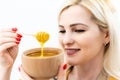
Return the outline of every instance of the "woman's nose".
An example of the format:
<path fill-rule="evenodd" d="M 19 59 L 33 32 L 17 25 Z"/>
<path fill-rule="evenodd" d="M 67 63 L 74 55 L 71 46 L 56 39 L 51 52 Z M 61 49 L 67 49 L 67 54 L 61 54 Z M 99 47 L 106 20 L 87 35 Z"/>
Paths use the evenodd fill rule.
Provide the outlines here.
<path fill-rule="evenodd" d="M 68 34 L 66 34 L 63 39 L 63 44 L 72 44 L 74 41 L 72 35 Z"/>

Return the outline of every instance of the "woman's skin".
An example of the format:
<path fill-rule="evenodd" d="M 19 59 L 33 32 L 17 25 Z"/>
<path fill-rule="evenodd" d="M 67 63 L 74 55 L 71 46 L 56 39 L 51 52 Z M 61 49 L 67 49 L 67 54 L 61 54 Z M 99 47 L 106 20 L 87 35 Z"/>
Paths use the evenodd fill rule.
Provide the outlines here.
<path fill-rule="evenodd" d="M 60 43 L 63 48 L 66 55 L 66 60 L 68 64 L 73 65 L 74 65 L 74 68 L 72 72 L 70 73 L 69 78 L 68 80 L 97 80 L 97 78 L 103 67 L 104 51 L 105 44 L 109 42 L 109 38 L 107 30 L 106 32 L 102 32 L 99 28 L 97 24 L 92 20 L 92 16 L 90 12 L 85 8 L 79 5 L 75 5 L 77 6 L 73 6 L 63 11 L 60 17 L 59 22 L 59 39 Z"/>
<path fill-rule="evenodd" d="M 11 28 L 13 29 L 9 28 L 7 29 L 1 29 L 0 32 L 0 39 L 1 37 L 0 42 L 0 71 L 1 69 L 0 73 L 3 73 L 1 74 L 0 75 L 0 80 L 9 80 L 10 76 L 9 74 L 11 73 L 11 70 L 15 60 L 17 56 L 18 50 L 18 48 L 22 35 L 21 35 L 17 33 L 16 34 L 17 28 Z M 7 75 L 4 75 L 5 74 Z"/>
<path fill-rule="evenodd" d="M 108 31 L 103 32 L 103 31 L 100 30 L 98 25 L 95 22 L 92 17 L 91 13 L 85 8 L 79 5 L 75 5 L 63 11 L 60 16 L 59 21 L 59 40 L 61 45 L 65 52 L 66 58 L 67 63 L 71 65 L 74 65 L 74 68 L 70 74 L 68 80 L 97 80 L 97 78 L 103 68 L 104 51 L 105 43 L 106 45 L 109 41 L 109 38 Z M 65 70 L 63 70 L 62 65 L 59 70 L 58 79 L 59 80 L 64 80 L 66 76 L 65 75 Z M 20 67 L 20 72 L 23 76 L 24 74 L 23 79 L 25 80 L 29 78 L 29 80 L 33 80 L 23 71 L 22 67 Z"/>

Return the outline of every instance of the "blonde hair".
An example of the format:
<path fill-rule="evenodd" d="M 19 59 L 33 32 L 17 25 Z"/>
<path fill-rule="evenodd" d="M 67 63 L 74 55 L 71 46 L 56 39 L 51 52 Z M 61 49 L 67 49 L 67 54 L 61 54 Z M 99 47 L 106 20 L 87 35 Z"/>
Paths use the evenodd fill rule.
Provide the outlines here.
<path fill-rule="evenodd" d="M 116 10 L 112 4 L 111 0 L 67 0 L 67 1 L 63 6 L 62 10 L 60 10 L 59 18 L 60 16 L 63 11 L 71 6 L 76 5 L 81 5 L 83 6 L 91 12 L 96 22 L 99 26 L 100 29 L 104 31 L 106 28 L 109 32 L 110 39 L 110 43 L 106 45 L 107 49 L 105 52 L 104 68 L 107 73 L 111 76 L 115 77 L 115 78 L 120 80 L 120 49 L 119 51 L 120 47 L 120 40 L 119 42 L 120 36 L 120 29 L 119 31 L 120 24 L 117 12 L 116 11 Z"/>

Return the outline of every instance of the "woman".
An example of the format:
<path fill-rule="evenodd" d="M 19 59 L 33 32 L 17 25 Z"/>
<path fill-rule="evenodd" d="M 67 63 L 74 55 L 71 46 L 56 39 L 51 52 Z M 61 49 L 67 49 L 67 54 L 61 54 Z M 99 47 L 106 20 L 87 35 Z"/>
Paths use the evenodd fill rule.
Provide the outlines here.
<path fill-rule="evenodd" d="M 120 79 L 120 65 L 119 60 L 120 54 L 117 49 L 118 49 L 117 40 L 118 42 L 117 36 L 118 36 L 116 32 L 115 31 L 117 27 L 116 23 L 118 24 L 120 24 L 114 21 L 115 15 L 114 17 L 115 11 L 110 1 L 111 0 L 77 0 L 72 2 L 69 3 L 69 2 L 64 6 L 59 15 L 59 21 L 58 19 L 59 27 L 59 40 L 62 47 L 65 52 L 66 58 L 66 63 L 70 65 L 66 72 L 66 77 L 65 75 L 63 70 L 63 73 L 60 69 L 60 72 L 58 76 L 58 80 L 63 80 L 66 78 L 66 80 L 111 80 L 111 79 L 116 80 Z M 64 77 L 62 76 L 60 75 L 64 75 Z"/>
<path fill-rule="evenodd" d="M 59 40 L 61 45 L 65 52 L 66 58 L 66 63 L 70 65 L 66 72 L 66 77 L 64 73 L 65 71 L 62 72 L 62 69 L 60 69 L 58 76 L 58 80 L 63 80 L 66 78 L 66 80 L 112 80 L 110 79 L 116 80 L 120 79 L 120 65 L 119 60 L 120 54 L 117 49 L 118 45 L 117 46 L 118 41 L 117 36 L 118 36 L 116 32 L 115 31 L 119 25 L 116 25 L 116 23 L 118 24 L 114 15 L 115 13 L 115 11 L 110 1 L 111 0 L 78 0 L 74 1 L 69 3 L 69 2 L 64 6 L 59 15 L 59 21 L 58 19 L 59 25 Z M 64 75 L 64 77 L 62 76 L 60 75 Z"/>
<path fill-rule="evenodd" d="M 66 69 L 66 65 L 60 67 L 59 71 L 58 76 L 57 75 L 58 80 L 120 80 L 120 65 L 119 60 L 120 55 L 119 48 L 119 41 L 118 43 L 119 35 L 119 30 L 118 32 L 119 26 L 119 21 L 118 23 L 115 13 L 116 15 L 116 12 L 110 1 L 111 0 L 75 0 L 71 2 L 67 2 L 64 6 L 60 12 L 58 21 L 59 25 L 59 39 L 61 46 L 63 49 L 65 53 L 66 57 L 67 68 Z M 24 80 L 34 80 L 24 72 L 24 71 L 21 66 L 19 69 L 19 70 L 22 75 Z"/>

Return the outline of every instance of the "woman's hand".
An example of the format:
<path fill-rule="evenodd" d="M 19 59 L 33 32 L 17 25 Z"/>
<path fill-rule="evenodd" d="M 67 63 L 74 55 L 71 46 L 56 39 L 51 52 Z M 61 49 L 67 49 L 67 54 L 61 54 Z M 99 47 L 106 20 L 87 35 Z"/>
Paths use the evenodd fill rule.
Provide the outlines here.
<path fill-rule="evenodd" d="M 7 28 L 3 29 L 0 29 L 0 68 L 5 68 L 3 69 L 7 68 L 12 67 L 13 64 L 16 58 L 18 51 L 18 46 L 20 42 L 22 35 L 21 35 L 17 33 L 15 32 L 17 32 L 17 28 Z"/>
<path fill-rule="evenodd" d="M 20 42 L 22 36 L 20 34 L 16 33 L 17 29 L 18 28 L 11 28 L 13 29 L 8 28 L 6 29 L 0 29 L 0 80 L 10 80 L 10 75 L 12 68 L 13 65 L 17 55 L 18 51 L 18 46 Z"/>
<path fill-rule="evenodd" d="M 19 68 L 18 68 L 20 73 L 22 77 L 22 80 L 35 80 L 33 79 L 26 73 L 25 72 L 22 67 L 21 65 Z"/>
<path fill-rule="evenodd" d="M 61 65 L 59 69 L 58 76 L 57 75 L 58 79 L 56 80 L 65 80 L 66 77 L 65 74 L 67 66 L 67 64 L 63 64 L 65 65 Z M 22 67 L 21 65 L 19 68 L 20 73 L 22 77 L 22 80 L 35 80 L 32 78 L 26 73 L 25 72 Z"/>
<path fill-rule="evenodd" d="M 59 69 L 58 78 L 57 80 L 66 80 L 66 74 L 67 64 L 62 64 Z"/>

